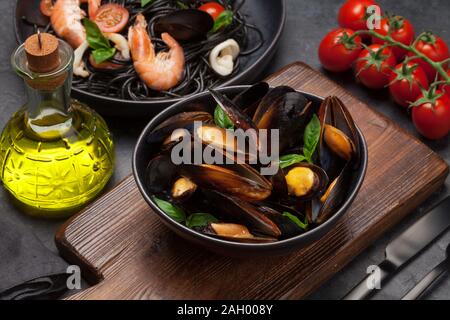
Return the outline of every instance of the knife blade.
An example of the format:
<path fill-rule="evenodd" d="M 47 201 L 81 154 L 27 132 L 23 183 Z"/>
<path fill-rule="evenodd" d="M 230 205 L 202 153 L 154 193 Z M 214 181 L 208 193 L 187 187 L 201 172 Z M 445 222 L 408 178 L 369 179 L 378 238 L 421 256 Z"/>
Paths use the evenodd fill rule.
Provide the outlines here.
<path fill-rule="evenodd" d="M 394 240 L 386 247 L 385 254 L 385 260 L 378 265 L 379 276 L 379 280 L 382 285 L 387 282 L 390 277 L 407 264 L 450 226 L 450 197 L 447 198 L 431 209 L 431 210 Z M 368 298 L 377 290 L 372 286 L 368 285 L 368 281 L 372 275 L 369 274 L 342 299 L 347 300 L 360 300 Z"/>

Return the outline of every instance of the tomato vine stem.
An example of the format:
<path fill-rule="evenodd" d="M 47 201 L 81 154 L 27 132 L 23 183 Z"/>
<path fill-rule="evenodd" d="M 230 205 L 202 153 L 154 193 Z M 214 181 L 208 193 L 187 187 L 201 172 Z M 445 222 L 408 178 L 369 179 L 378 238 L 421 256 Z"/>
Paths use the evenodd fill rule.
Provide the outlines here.
<path fill-rule="evenodd" d="M 384 36 L 372 30 L 361 30 L 356 32 L 349 38 L 351 39 L 361 35 L 369 35 L 377 38 L 384 41 L 390 45 L 398 47 L 403 49 L 414 54 L 416 57 L 420 58 L 431 65 L 447 83 L 450 83 L 450 75 L 448 75 L 443 66 L 449 59 L 443 61 L 437 62 L 434 61 L 415 48 L 414 46 L 409 46 L 397 41 L 388 35 Z M 419 35 L 418 39 L 421 37 Z"/>

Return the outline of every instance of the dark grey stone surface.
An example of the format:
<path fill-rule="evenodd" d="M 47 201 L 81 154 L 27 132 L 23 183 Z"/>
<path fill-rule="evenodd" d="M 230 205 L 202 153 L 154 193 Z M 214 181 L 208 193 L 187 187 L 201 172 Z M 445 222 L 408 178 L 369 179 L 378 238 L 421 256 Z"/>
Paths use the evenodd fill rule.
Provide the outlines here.
<path fill-rule="evenodd" d="M 285 65 L 297 60 L 304 61 L 313 67 L 321 70 L 316 51 L 320 41 L 324 34 L 337 25 L 336 16 L 341 0 L 287 0 L 288 12 L 288 19 L 279 50 L 272 62 L 267 73 L 273 72 Z M 318 299 L 339 299 L 363 277 L 367 266 L 379 263 L 383 258 L 384 247 L 397 235 L 420 217 L 426 209 L 449 194 L 450 179 L 440 192 L 433 195 L 430 199 L 396 227 L 374 243 L 362 254 L 313 294 L 309 298 Z M 0 31 L 2 42 L 0 49 L 0 125 L 2 129 L 10 116 L 25 100 L 22 82 L 11 70 L 9 58 L 16 45 L 13 31 L 14 1 L 1 0 L 0 5 L 1 18 Z M 450 0 L 430 0 L 426 1 L 400 0 L 395 1 L 379 0 L 383 10 L 403 15 L 411 20 L 418 31 L 432 30 L 450 43 L 450 22 L 448 18 L 450 11 Z M 450 232 L 446 232 L 438 242 L 425 251 L 422 255 L 390 281 L 375 298 L 380 299 L 396 299 L 401 297 L 445 256 L 445 247 L 450 241 Z M 362 100 L 388 116 L 414 135 L 416 134 L 407 114 L 391 102 L 385 91 L 369 91 L 356 84 L 349 74 L 339 75 L 327 74 Z M 106 119 L 116 137 L 117 153 L 117 165 L 115 175 L 111 182 L 110 188 L 131 172 L 131 155 L 136 138 L 145 123 L 138 123 L 116 119 Z M 33 219 L 22 214 L 12 206 L 3 191 L 0 194 L 0 212 L 14 220 L 20 221 L 30 227 L 49 248 L 56 251 L 53 240 L 55 232 L 62 222 Z M 445 278 L 425 297 L 431 299 L 450 299 L 450 278 Z M 449 162 L 450 158 L 449 137 L 437 142 L 423 141 Z"/>

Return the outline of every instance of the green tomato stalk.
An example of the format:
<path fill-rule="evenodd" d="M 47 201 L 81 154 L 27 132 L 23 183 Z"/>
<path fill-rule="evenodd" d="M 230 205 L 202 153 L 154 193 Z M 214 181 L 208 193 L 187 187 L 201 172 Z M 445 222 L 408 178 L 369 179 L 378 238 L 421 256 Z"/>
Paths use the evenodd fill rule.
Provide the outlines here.
<path fill-rule="evenodd" d="M 388 44 L 392 46 L 396 46 L 414 54 L 416 58 L 420 58 L 431 65 L 445 81 L 446 83 L 450 83 L 450 77 L 447 73 L 444 68 L 444 64 L 450 61 L 450 59 L 443 60 L 445 61 L 436 62 L 429 58 L 414 47 L 414 44 L 409 46 L 395 40 L 389 35 L 384 36 L 372 30 L 361 30 L 355 32 L 350 38 L 354 38 L 361 35 L 369 35 L 377 38 L 384 41 Z M 419 39 L 427 33 L 423 33 L 416 38 Z"/>

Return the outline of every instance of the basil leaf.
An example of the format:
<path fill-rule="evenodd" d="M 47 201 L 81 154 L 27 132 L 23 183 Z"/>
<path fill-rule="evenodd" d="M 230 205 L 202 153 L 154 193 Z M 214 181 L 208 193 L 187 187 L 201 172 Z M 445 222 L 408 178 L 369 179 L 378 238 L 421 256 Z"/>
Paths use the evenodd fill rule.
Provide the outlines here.
<path fill-rule="evenodd" d="M 224 112 L 220 106 L 217 106 L 214 113 L 214 120 L 216 125 L 222 128 L 227 129 L 232 129 L 234 128 L 234 124 L 233 123 L 226 113 Z"/>
<path fill-rule="evenodd" d="M 114 56 L 116 52 L 116 48 L 100 48 L 92 51 L 92 55 L 96 63 L 99 64 L 110 59 Z"/>
<path fill-rule="evenodd" d="M 283 169 L 292 165 L 298 163 L 302 162 L 306 160 L 306 157 L 302 155 L 296 154 L 289 154 L 291 155 L 287 155 L 280 157 L 280 161 L 279 164 L 282 169 Z"/>
<path fill-rule="evenodd" d="M 84 26 L 86 30 L 87 41 L 88 41 L 90 47 L 93 49 L 111 48 L 111 46 L 109 40 L 105 38 L 95 22 L 92 21 L 87 18 L 84 18 L 83 21 Z"/>
<path fill-rule="evenodd" d="M 296 216 L 288 212 L 283 212 L 283 214 L 282 215 L 288 218 L 293 222 L 299 227 L 304 230 L 307 230 L 309 225 L 305 218 L 305 222 L 303 222 Z"/>
<path fill-rule="evenodd" d="M 188 228 L 203 227 L 208 225 L 208 224 L 217 222 L 219 221 L 215 217 L 210 214 L 206 213 L 196 213 L 189 216 L 186 221 L 186 225 Z"/>
<path fill-rule="evenodd" d="M 170 217 L 176 221 L 180 223 L 184 223 L 186 220 L 186 216 L 183 210 L 180 208 L 168 202 L 153 196 L 152 200 L 156 203 L 158 207 Z"/>
<path fill-rule="evenodd" d="M 214 25 L 211 31 L 213 33 L 214 33 L 223 28 L 229 25 L 233 22 L 233 12 L 229 10 L 225 10 L 218 16 L 214 23 Z"/>
<path fill-rule="evenodd" d="M 304 138 L 304 155 L 306 159 L 309 163 L 312 163 L 312 158 L 316 150 L 319 140 L 320 140 L 321 126 L 319 118 L 314 113 L 313 117 L 305 129 Z"/>
<path fill-rule="evenodd" d="M 141 0 L 141 7 L 144 7 L 153 2 L 155 1 L 153 0 Z"/>

